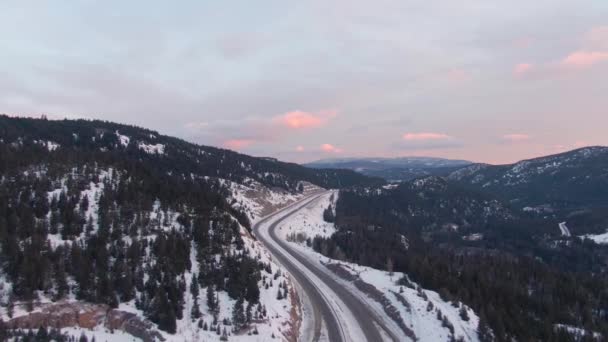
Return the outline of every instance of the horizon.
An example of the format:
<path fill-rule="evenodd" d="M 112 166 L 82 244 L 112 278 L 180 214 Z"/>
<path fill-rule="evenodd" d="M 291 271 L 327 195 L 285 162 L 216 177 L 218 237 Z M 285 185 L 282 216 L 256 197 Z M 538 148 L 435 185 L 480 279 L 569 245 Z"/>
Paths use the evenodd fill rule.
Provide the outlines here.
<path fill-rule="evenodd" d="M 425 2 L 382 0 L 380 5 L 357 0 L 313 1 L 297 4 L 269 1 L 266 5 L 185 1 L 180 5 L 143 2 L 87 2 L 44 4 L 25 2 L 0 4 L 0 39 L 4 56 L 0 69 L 0 111 L 13 115 L 99 119 L 144 127 L 199 144 L 222 147 L 243 153 L 302 163 L 328 158 L 435 157 L 493 164 L 506 164 L 583 147 L 608 145 L 604 129 L 608 124 L 608 2 L 595 0 L 517 1 L 489 6 L 480 0 Z"/>
<path fill-rule="evenodd" d="M 312 164 L 319 162 L 371 159 L 407 159 L 422 158 L 439 159 L 453 161 L 467 162 L 471 164 L 505 165 L 514 164 L 522 161 L 546 157 L 575 151 L 588 148 L 608 148 L 608 145 L 589 145 L 574 148 L 554 153 L 538 155 L 523 159 L 519 159 L 508 163 L 489 163 L 481 161 L 460 159 L 438 156 L 438 157 L 423 155 L 418 156 L 410 155 L 406 155 L 387 157 L 378 157 L 362 156 L 358 157 L 348 156 L 328 156 L 323 158 L 300 162 L 293 162 L 300 165 Z M 27 116 L 13 115 L 5 113 L 0 113 L 0 116 L 5 115 L 9 117 L 16 118 L 45 120 L 56 121 L 72 120 L 101 121 L 106 121 L 112 124 L 125 125 L 131 126 L 155 132 L 162 136 L 179 138 L 184 140 L 185 142 L 202 146 L 224 149 L 258 158 L 274 158 L 282 162 L 292 162 L 287 160 L 265 155 L 259 155 L 249 154 L 225 147 L 214 145 L 207 145 L 199 143 L 183 138 L 164 133 L 162 131 L 156 130 L 143 126 L 99 119 L 89 118 L 73 118 L 65 117 L 61 118 L 53 117 L 49 117 L 44 114 L 36 116 Z"/>

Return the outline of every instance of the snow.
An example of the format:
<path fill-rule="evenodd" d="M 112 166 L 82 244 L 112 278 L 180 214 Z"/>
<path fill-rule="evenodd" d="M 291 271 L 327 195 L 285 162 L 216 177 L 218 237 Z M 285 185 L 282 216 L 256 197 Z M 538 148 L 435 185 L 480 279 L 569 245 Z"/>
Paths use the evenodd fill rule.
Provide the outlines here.
<path fill-rule="evenodd" d="M 571 234 L 567 226 L 566 227 L 566 222 L 563 222 L 559 223 L 559 228 L 562 235 L 562 236 L 566 237 L 570 237 L 571 235 Z"/>
<path fill-rule="evenodd" d="M 608 244 L 608 230 L 605 231 L 607 232 L 600 234 L 590 234 L 579 236 L 580 238 L 593 240 L 595 243 L 600 244 Z"/>
<path fill-rule="evenodd" d="M 278 188 L 270 189 L 251 179 L 245 179 L 242 183 L 238 183 L 223 179 L 219 180 L 232 194 L 228 200 L 234 208 L 245 212 L 251 221 L 255 223 L 261 218 L 302 198 L 313 192 L 317 191 L 321 188 L 306 182 L 303 183 L 304 192 L 300 193 L 292 193 Z"/>
<path fill-rule="evenodd" d="M 61 332 L 77 339 L 78 340 L 82 334 L 86 335 L 90 342 L 94 336 L 96 342 L 138 342 L 142 341 L 142 340 L 122 331 L 118 330 L 111 331 L 103 327 L 97 327 L 92 330 L 87 329 L 78 327 L 74 327 L 68 328 L 61 329 Z"/>
<path fill-rule="evenodd" d="M 462 239 L 466 241 L 478 241 L 483 239 L 483 234 L 481 233 L 475 233 L 465 236 L 463 236 Z"/>
<path fill-rule="evenodd" d="M 100 197 L 104 189 L 104 180 L 109 179 L 111 180 L 114 173 L 112 169 L 106 170 L 99 170 L 99 183 L 90 182 L 87 189 L 83 190 L 80 195 L 80 198 L 87 197 L 89 205 L 84 215 L 85 220 L 91 219 L 93 227 L 93 231 L 96 232 L 98 228 L 98 205 Z M 64 178 L 59 186 L 53 190 L 47 193 L 49 205 L 53 199 L 59 199 L 61 193 L 67 191 L 66 183 L 68 179 Z M 60 234 L 48 234 L 47 238 L 53 249 L 66 243 L 72 243 L 72 240 L 63 240 Z M 78 239 L 84 239 L 85 235 L 84 231 Z M 47 220 L 50 220 L 51 213 L 50 210 L 47 216 Z"/>
<path fill-rule="evenodd" d="M 58 147 L 59 149 L 60 145 L 56 143 L 51 141 L 47 141 L 46 145 L 49 151 L 55 151 Z"/>
<path fill-rule="evenodd" d="M 158 154 L 160 155 L 164 154 L 165 149 L 165 145 L 163 144 L 146 144 L 142 142 L 140 142 L 138 146 L 139 149 L 149 154 Z"/>
<path fill-rule="evenodd" d="M 402 278 L 406 274 L 398 273 L 390 274 L 384 271 L 345 262 L 329 259 L 315 252 L 310 248 L 300 243 L 292 242 L 294 249 L 301 255 L 312 261 L 317 270 L 330 275 L 339 282 L 350 292 L 368 305 L 373 311 L 391 330 L 399 335 L 401 340 L 406 341 L 410 339 L 386 313 L 381 305 L 356 287 L 353 282 L 340 278 L 323 265 L 327 263 L 339 263 L 364 282 L 372 285 L 382 293 L 398 311 L 400 316 L 408 328 L 412 330 L 419 341 L 433 341 L 448 340 L 450 333 L 437 318 L 437 310 L 441 310 L 442 314 L 453 324 L 455 337 L 462 337 L 464 341 L 478 342 L 477 329 L 479 318 L 470 308 L 464 307 L 469 317 L 468 321 L 461 319 L 459 314 L 462 303 L 455 306 L 451 303 L 443 301 L 435 291 L 418 290 L 396 284 L 397 280 Z M 322 214 L 327 205 L 332 192 L 321 196 L 286 219 L 277 228 L 277 235 L 286 239 L 290 233 L 303 232 L 314 234 L 327 234 L 321 227 L 328 227 L 322 219 Z M 339 296 L 313 273 L 301 265 L 296 259 L 291 259 L 319 289 L 325 299 L 336 311 L 340 313 L 338 319 L 349 335 L 345 340 L 358 340 L 357 336 L 362 336 L 358 325 L 348 308 L 341 300 Z M 284 215 L 279 215 L 269 222 L 265 222 L 258 233 L 267 237 L 267 227 L 279 218 L 292 213 L 287 210 Z M 400 301 L 395 293 L 399 294 L 410 304 L 409 309 Z M 433 309 L 427 312 L 428 302 L 432 303 Z M 304 319 L 311 319 L 306 314 Z M 415 283 L 413 288 L 419 288 Z"/>
<path fill-rule="evenodd" d="M 584 329 L 564 324 L 557 324 L 553 327 L 557 330 L 565 330 L 570 334 L 580 338 L 584 336 L 589 332 Z M 594 339 L 601 339 L 602 335 L 601 333 L 595 332 L 590 332 L 593 336 Z"/>
<path fill-rule="evenodd" d="M 116 134 L 119 139 L 120 142 L 123 147 L 127 147 L 129 145 L 130 141 L 130 137 L 126 136 L 127 135 L 122 135 L 117 131 L 116 130 Z"/>
<path fill-rule="evenodd" d="M 391 190 L 396 188 L 400 185 L 397 183 L 390 183 L 392 184 L 388 184 L 381 187 L 386 190 Z"/>
<path fill-rule="evenodd" d="M 57 150 L 60 146 L 58 143 L 51 141 L 34 140 L 34 144 L 35 143 L 47 148 L 49 152 L 51 152 Z"/>
<path fill-rule="evenodd" d="M 282 238 L 289 241 L 299 240 L 301 244 L 310 237 L 311 241 L 315 236 L 325 237 L 329 237 L 335 233 L 336 229 L 334 224 L 323 220 L 323 212 L 330 204 L 334 209 L 338 195 L 338 191 L 332 191 L 319 197 L 319 199 L 312 202 L 300 210 L 294 215 L 288 218 L 279 228 L 277 234 Z"/>

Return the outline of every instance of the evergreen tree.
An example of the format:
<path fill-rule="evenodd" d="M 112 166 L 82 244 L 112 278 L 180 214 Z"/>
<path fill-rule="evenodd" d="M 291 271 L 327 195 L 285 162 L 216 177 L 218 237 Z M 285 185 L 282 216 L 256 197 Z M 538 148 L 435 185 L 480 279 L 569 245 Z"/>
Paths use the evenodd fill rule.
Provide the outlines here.
<path fill-rule="evenodd" d="M 232 313 L 232 322 L 234 326 L 234 330 L 237 331 L 241 329 L 245 324 L 246 322 L 246 318 L 244 305 L 244 301 L 242 298 L 238 298 L 233 308 Z"/>
<path fill-rule="evenodd" d="M 219 311 L 219 305 L 213 285 L 211 285 L 207 287 L 206 298 L 207 296 L 207 305 L 211 313 L 213 313 L 215 317 Z"/>

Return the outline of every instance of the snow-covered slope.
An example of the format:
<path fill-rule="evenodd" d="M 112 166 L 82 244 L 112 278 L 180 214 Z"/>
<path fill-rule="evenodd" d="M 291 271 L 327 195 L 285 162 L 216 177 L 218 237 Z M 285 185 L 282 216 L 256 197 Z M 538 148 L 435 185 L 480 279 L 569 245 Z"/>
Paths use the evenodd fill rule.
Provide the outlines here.
<path fill-rule="evenodd" d="M 471 186 L 505 199 L 522 208 L 527 207 L 535 208 L 540 206 L 547 209 L 573 208 L 594 205 L 608 205 L 608 147 L 596 146 L 583 148 L 555 155 L 526 160 L 507 165 L 492 165 L 476 164 L 456 171 L 450 174 L 447 179 Z"/>
<path fill-rule="evenodd" d="M 365 302 L 387 321 L 400 326 L 402 330 L 411 332 L 411 340 L 435 342 L 449 340 L 450 336 L 467 341 L 478 341 L 477 332 L 479 318 L 472 310 L 461 303 L 451 303 L 441 299 L 437 292 L 426 290 L 408 279 L 406 274 L 383 271 L 346 262 L 327 258 L 313 251 L 306 243 L 305 239 L 292 237 L 302 234 L 308 238 L 331 235 L 335 229 L 334 224 L 323 221 L 323 212 L 335 199 L 337 193 L 333 192 L 322 196 L 319 200 L 312 202 L 287 219 L 278 226 L 278 235 L 288 241 L 304 255 L 315 263 L 323 265 L 350 291 Z"/>
<path fill-rule="evenodd" d="M 259 305 L 252 305 L 252 324 L 235 332 L 232 323 L 236 300 L 231 298 L 226 290 L 217 290 L 216 296 L 220 308 L 216 314 L 211 311 L 205 299 L 207 288 L 199 285 L 198 280 L 193 276 L 200 268 L 195 241 L 190 242 L 190 267 L 178 280 L 183 281 L 186 289 L 197 286 L 199 295 L 196 301 L 191 290 L 184 291 L 183 318 L 177 319 L 175 335 L 155 328 L 137 302 L 144 293 L 137 291 L 134 300 L 119 303 L 118 307 L 112 310 L 106 305 L 89 303 L 78 299 L 76 284 L 72 278 L 68 277 L 69 287 L 67 297 L 59 301 L 52 299 L 54 289 L 49 293 L 38 292 L 35 303 L 9 300 L 14 285 L 7 281 L 4 275 L 0 273 L 0 319 L 14 326 L 38 328 L 40 322 L 59 321 L 62 328 L 60 333 L 79 338 L 82 334 L 97 341 L 147 341 L 149 336 L 157 336 L 168 342 L 189 341 L 219 341 L 225 336 L 231 341 L 250 341 L 293 340 L 300 322 L 297 296 L 287 275 L 272 259 L 270 255 L 256 239 L 235 218 L 231 218 L 232 223 L 238 225 L 238 230 L 243 242 L 242 250 L 228 245 L 221 253 L 231 255 L 245 253 L 264 266 L 258 286 L 260 291 Z M 67 195 L 78 200 L 74 210 L 87 220 L 86 228 L 77 236 L 63 236 L 64 229 L 61 225 L 47 234 L 47 240 L 52 252 L 63 246 L 83 245 L 100 230 L 100 220 L 108 218 L 100 216 L 100 201 L 104 200 L 104 191 L 116 191 L 120 183 L 128 180 L 124 172 L 113 169 L 82 169 L 74 168 L 70 173 L 50 183 L 52 190 L 46 193 L 48 205 L 52 208 L 66 201 Z M 310 184 L 303 184 L 302 192 L 293 194 L 281 189 L 269 189 L 252 180 L 243 184 L 222 180 L 219 184 L 232 194 L 234 208 L 246 211 L 253 222 L 265 214 L 293 202 L 318 188 Z M 138 212 L 138 218 L 147 222 L 146 230 L 125 235 L 118 235 L 122 244 L 131 245 L 136 238 L 151 245 L 164 233 L 188 230 L 180 217 L 189 212 L 187 208 L 175 209 L 156 199 L 149 212 Z M 130 326 L 110 324 L 109 316 L 128 316 L 130 321 L 146 327 L 146 334 L 133 334 Z M 154 263 L 152 246 L 145 249 L 144 264 Z M 47 169 L 41 167 L 28 172 L 32 177 L 46 175 Z M 73 180 L 84 180 L 80 191 L 69 185 Z M 190 317 L 196 304 L 200 313 L 200 319 Z M 90 312 L 88 319 L 78 318 L 78 313 Z M 51 209 L 45 218 L 50 221 L 54 213 Z M 245 300 L 242 305 L 246 309 L 249 303 Z M 147 273 L 144 279 L 151 277 Z"/>

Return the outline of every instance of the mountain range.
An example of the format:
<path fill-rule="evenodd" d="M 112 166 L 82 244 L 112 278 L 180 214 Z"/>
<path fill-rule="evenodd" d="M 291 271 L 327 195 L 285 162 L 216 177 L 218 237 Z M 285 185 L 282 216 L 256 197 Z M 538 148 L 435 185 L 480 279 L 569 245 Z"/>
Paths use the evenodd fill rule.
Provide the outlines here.
<path fill-rule="evenodd" d="M 304 164 L 307 167 L 319 169 L 346 169 L 353 170 L 368 176 L 383 178 L 389 181 L 405 181 L 420 177 L 432 175 L 446 175 L 455 170 L 473 164 L 469 161 L 427 157 L 400 157 L 398 158 L 350 158 L 324 159 Z"/>
<path fill-rule="evenodd" d="M 323 160 L 303 166 L 270 158 L 258 158 L 219 148 L 198 145 L 142 128 L 103 121 L 30 119 L 0 116 L 0 340 L 20 341 L 40 334 L 39 340 L 66 341 L 83 333 L 111 340 L 173 341 L 194 340 L 295 340 L 306 317 L 300 314 L 299 286 L 256 237 L 253 227 L 269 214 L 332 188 L 316 206 L 305 204 L 286 229 L 302 226 L 304 231 L 288 235 L 288 241 L 315 257 L 339 276 L 335 283 L 350 281 L 369 298 L 375 298 L 406 335 L 428 326 L 453 340 L 464 338 L 469 341 L 568 341 L 599 340 L 608 335 L 608 321 L 605 308 L 608 296 L 608 249 L 603 238 L 608 229 L 608 147 L 590 147 L 506 165 L 475 164 L 467 161 L 430 158 L 375 158 Z M 364 270 L 378 283 L 395 293 L 383 294 L 356 276 Z"/>

